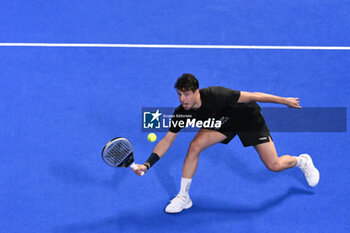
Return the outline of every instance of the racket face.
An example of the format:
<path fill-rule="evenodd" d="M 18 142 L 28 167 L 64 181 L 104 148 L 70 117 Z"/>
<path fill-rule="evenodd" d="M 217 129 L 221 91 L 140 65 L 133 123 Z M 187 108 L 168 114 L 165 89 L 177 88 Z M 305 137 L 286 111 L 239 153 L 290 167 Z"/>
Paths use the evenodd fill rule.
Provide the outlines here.
<path fill-rule="evenodd" d="M 105 162 L 109 165 L 113 167 L 127 167 L 134 161 L 133 156 L 133 151 L 132 144 L 125 138 L 120 137 L 113 139 L 106 144 L 102 151 L 102 157 Z"/>

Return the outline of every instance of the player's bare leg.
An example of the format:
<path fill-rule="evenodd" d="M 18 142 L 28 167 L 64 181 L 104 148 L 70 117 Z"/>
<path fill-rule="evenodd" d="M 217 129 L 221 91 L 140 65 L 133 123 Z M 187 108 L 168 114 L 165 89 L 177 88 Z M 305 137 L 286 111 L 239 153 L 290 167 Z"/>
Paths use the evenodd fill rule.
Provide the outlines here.
<path fill-rule="evenodd" d="M 258 145 L 254 146 L 260 157 L 263 162 L 268 169 L 275 172 L 279 172 L 289 168 L 297 166 L 301 169 L 305 176 L 308 183 L 311 187 L 315 187 L 318 184 L 320 175 L 319 176 L 319 171 L 315 168 L 311 158 L 308 154 L 302 154 L 298 157 L 288 155 L 284 155 L 278 158 L 278 156 L 273 142 L 270 137 L 270 142 L 263 143 Z"/>
<path fill-rule="evenodd" d="M 188 193 L 192 178 L 196 171 L 198 163 L 199 158 L 199 154 L 204 150 L 210 146 L 219 142 L 223 141 L 227 137 L 225 135 L 219 132 L 211 130 L 204 129 L 200 129 L 195 136 L 191 143 L 186 156 L 183 167 L 183 173 L 181 181 L 181 185 L 180 190 L 177 196 L 173 199 L 172 199 L 170 204 L 166 207 L 165 211 L 168 213 L 180 213 L 183 209 L 187 209 L 192 206 L 192 202 L 190 198 Z"/>
<path fill-rule="evenodd" d="M 289 155 L 284 155 L 280 157 L 278 157 L 275 146 L 273 142 L 270 137 L 270 141 L 268 142 L 256 145 L 254 147 L 258 153 L 262 161 L 268 169 L 275 172 L 279 172 L 292 167 L 295 167 L 297 163 L 297 158 Z"/>
<path fill-rule="evenodd" d="M 195 136 L 191 143 L 189 148 L 184 162 L 183 167 L 182 177 L 185 178 L 192 179 L 196 171 L 198 163 L 200 153 L 207 148 L 212 145 L 220 142 L 227 138 L 226 137 L 225 135 L 219 132 L 211 130 L 204 129 L 200 129 Z"/>

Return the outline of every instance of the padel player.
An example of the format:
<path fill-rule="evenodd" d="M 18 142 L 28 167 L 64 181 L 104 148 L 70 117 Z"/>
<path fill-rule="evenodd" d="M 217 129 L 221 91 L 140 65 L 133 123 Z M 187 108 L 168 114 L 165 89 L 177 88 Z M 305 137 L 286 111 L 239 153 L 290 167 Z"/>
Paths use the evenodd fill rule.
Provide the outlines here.
<path fill-rule="evenodd" d="M 302 154 L 297 157 L 289 155 L 278 156 L 268 128 L 263 117 L 260 112 L 260 106 L 255 102 L 266 102 L 283 104 L 293 108 L 301 108 L 298 98 L 285 98 L 263 93 L 238 91 L 223 87 L 210 87 L 199 90 L 198 80 L 191 74 L 183 74 L 177 81 L 175 85 L 181 105 L 176 108 L 172 119 L 173 123 L 165 136 L 155 147 L 152 154 L 143 165 L 137 165 L 138 169 L 134 172 L 140 176 L 142 171 L 146 171 L 160 159 L 167 151 L 174 141 L 178 133 L 181 129 L 179 122 L 189 116 L 197 121 L 213 120 L 220 121 L 221 125 L 214 125 L 212 124 L 208 127 L 201 127 L 191 142 L 184 162 L 181 181 L 180 190 L 177 196 L 170 202 L 164 210 L 168 213 L 177 213 L 192 206 L 192 202 L 189 195 L 189 190 L 191 182 L 197 168 L 200 153 L 207 148 L 212 145 L 220 142 L 226 144 L 230 142 L 237 134 L 244 146 L 254 146 L 262 161 L 268 169 L 275 172 L 279 172 L 288 168 L 297 167 L 303 172 L 309 185 L 313 187 L 317 185 L 319 181 L 319 172 L 313 164 L 311 157 L 307 154 Z"/>

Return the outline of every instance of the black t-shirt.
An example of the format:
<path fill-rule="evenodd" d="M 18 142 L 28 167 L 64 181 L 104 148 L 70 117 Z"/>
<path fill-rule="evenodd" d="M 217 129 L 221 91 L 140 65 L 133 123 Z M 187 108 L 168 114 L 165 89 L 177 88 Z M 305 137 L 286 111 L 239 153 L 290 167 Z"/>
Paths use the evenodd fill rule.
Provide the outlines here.
<path fill-rule="evenodd" d="M 194 119 L 197 121 L 206 121 L 210 123 L 220 121 L 222 125 L 219 127 L 212 124 L 206 126 L 204 125 L 200 128 L 205 128 L 218 130 L 229 127 L 232 130 L 238 129 L 238 127 L 244 124 L 244 120 L 256 114 L 260 113 L 260 107 L 256 102 L 242 103 L 237 102 L 240 96 L 240 91 L 233 90 L 225 87 L 216 86 L 200 89 L 201 107 L 195 110 L 190 110 L 186 111 L 181 105 L 175 109 L 169 131 L 176 133 L 180 131 L 185 126 L 177 123 L 180 121 L 186 121 L 189 119 Z"/>

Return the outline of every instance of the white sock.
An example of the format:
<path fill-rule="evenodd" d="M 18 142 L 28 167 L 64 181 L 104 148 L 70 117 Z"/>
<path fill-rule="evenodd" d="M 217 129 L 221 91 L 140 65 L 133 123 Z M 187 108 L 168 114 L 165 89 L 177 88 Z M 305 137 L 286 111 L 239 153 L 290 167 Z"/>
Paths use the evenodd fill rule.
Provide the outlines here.
<path fill-rule="evenodd" d="M 186 178 L 181 178 L 181 186 L 179 194 L 189 195 L 188 193 L 191 183 L 192 179 Z"/>
<path fill-rule="evenodd" d="M 296 157 L 296 156 L 295 157 L 297 160 L 296 168 L 297 167 L 301 168 L 304 167 L 306 162 L 304 158 L 300 157 Z"/>

